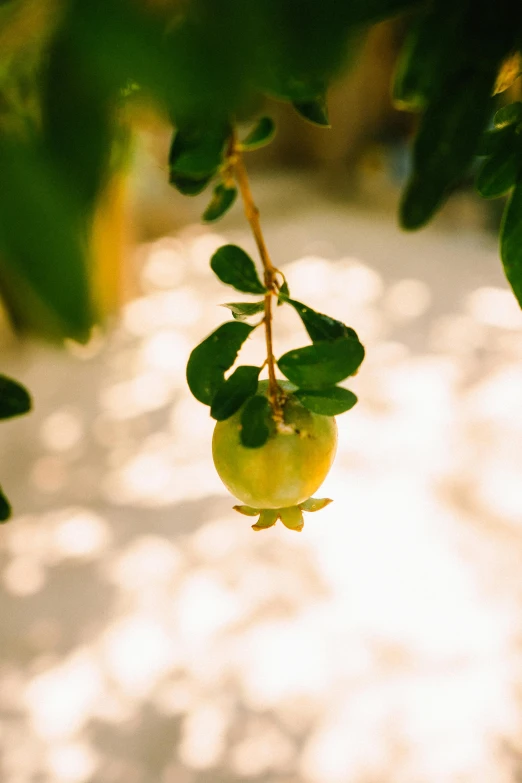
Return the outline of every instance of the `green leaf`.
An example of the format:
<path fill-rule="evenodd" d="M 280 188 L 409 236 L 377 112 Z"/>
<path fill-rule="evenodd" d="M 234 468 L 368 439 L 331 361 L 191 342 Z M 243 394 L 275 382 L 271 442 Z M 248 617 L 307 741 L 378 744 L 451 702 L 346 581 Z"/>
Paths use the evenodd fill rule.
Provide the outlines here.
<path fill-rule="evenodd" d="M 290 292 L 288 284 L 286 279 L 285 279 L 280 287 L 277 302 L 277 306 L 281 306 L 285 304 L 288 300 L 290 296 Z"/>
<path fill-rule="evenodd" d="M 304 525 L 303 515 L 300 506 L 292 506 L 279 509 L 279 516 L 283 524 L 289 529 L 299 532 L 303 529 Z"/>
<path fill-rule="evenodd" d="M 285 297 L 284 301 L 288 302 L 298 313 L 309 335 L 313 342 L 324 341 L 330 341 L 345 337 L 349 337 L 354 339 L 358 339 L 357 333 L 345 324 L 326 315 L 318 312 L 307 306 L 295 300 Z"/>
<path fill-rule="evenodd" d="M 210 406 L 216 393 L 224 382 L 224 374 L 234 363 L 241 347 L 254 327 L 244 323 L 234 322 L 227 322 L 219 327 L 192 351 L 188 361 L 186 374 L 189 387 L 194 397 L 204 404 Z"/>
<path fill-rule="evenodd" d="M 270 528 L 276 523 L 280 515 L 279 510 L 267 509 L 262 509 L 258 520 L 252 527 L 253 530 L 257 531 Z"/>
<path fill-rule="evenodd" d="M 314 413 L 332 417 L 338 415 L 351 409 L 357 403 L 357 396 L 350 391 L 341 387 L 333 386 L 318 390 L 313 390 L 299 389 L 293 393 L 299 400 L 303 406 Z"/>
<path fill-rule="evenodd" d="M 504 106 L 497 111 L 494 117 L 494 125 L 499 129 L 507 126 L 514 125 L 522 122 L 522 102 L 514 102 L 505 106 Z"/>
<path fill-rule="evenodd" d="M 474 71 L 467 69 L 458 81 L 453 81 L 431 101 L 423 117 L 414 145 L 412 174 L 403 196 L 400 211 L 400 220 L 403 228 L 410 230 L 421 228 L 440 207 L 452 188 L 465 176 L 474 156 L 482 133 L 489 119 L 492 106 L 491 94 L 495 75 L 487 69 Z"/>
<path fill-rule="evenodd" d="M 449 72 L 454 71 L 461 56 L 462 41 L 460 40 L 462 28 L 467 9 L 467 2 L 449 3 L 443 0 L 436 3 L 431 3 L 419 14 L 413 20 L 399 55 L 393 80 L 392 99 L 397 108 L 413 111 L 419 111 L 425 108 L 430 101 L 440 90 Z"/>
<path fill-rule="evenodd" d="M 230 135 L 230 128 L 228 124 L 219 124 L 213 126 L 203 122 L 199 122 L 179 128 L 173 137 L 169 157 L 169 168 L 171 177 L 177 175 L 191 179 L 200 180 L 214 174 L 224 161 L 225 152 L 228 139 Z"/>
<path fill-rule="evenodd" d="M 492 155 L 501 154 L 507 146 L 511 146 L 516 138 L 516 133 L 514 125 L 507 125 L 501 128 L 485 131 L 481 136 L 479 140 L 477 149 L 475 154 L 479 157 L 486 157 Z"/>
<path fill-rule="evenodd" d="M 94 80 L 71 36 L 69 26 L 65 23 L 48 50 L 43 76 L 41 96 L 42 132 L 44 143 L 54 163 L 70 186 L 72 197 L 79 197 L 82 207 L 91 209 L 108 177 L 112 143 L 115 135 L 114 109 L 115 95 Z"/>
<path fill-rule="evenodd" d="M 211 416 L 218 421 L 222 421 L 227 419 L 235 413 L 243 404 L 247 399 L 255 394 L 257 390 L 260 367 L 245 365 L 237 368 L 234 372 L 220 387 L 216 393 L 212 401 L 211 412 Z"/>
<path fill-rule="evenodd" d="M 31 398 L 29 393 L 26 388 L 16 381 L 4 375 L 0 375 L 0 419 L 5 419 L 21 415 L 26 413 L 32 408 Z"/>
<path fill-rule="evenodd" d="M 203 221 L 208 223 L 216 221 L 223 217 L 228 210 L 232 207 L 236 199 L 238 190 L 234 187 L 228 187 L 221 182 L 216 187 L 211 201 L 202 216 Z"/>
<path fill-rule="evenodd" d="M 296 111 L 306 120 L 315 125 L 326 127 L 331 127 L 329 120 L 327 105 L 325 97 L 322 97 L 312 101 L 298 102 L 293 102 L 293 105 Z"/>
<path fill-rule="evenodd" d="M 213 254 L 210 264 L 212 269 L 219 279 L 224 283 L 232 286 L 237 290 L 247 293 L 256 294 L 262 294 L 266 293 L 266 289 L 259 279 L 253 260 L 238 246 L 229 244 L 221 247 Z"/>
<path fill-rule="evenodd" d="M 169 183 L 177 189 L 181 194 L 189 196 L 196 196 L 204 191 L 212 179 L 213 175 L 208 176 L 198 179 L 194 179 L 170 172 Z"/>
<path fill-rule="evenodd" d="M 316 512 L 321 510 L 332 502 L 332 499 L 326 498 L 318 499 L 320 498 L 309 498 L 309 499 L 298 505 L 303 511 L 310 512 Z"/>
<path fill-rule="evenodd" d="M 241 415 L 241 428 L 240 437 L 242 445 L 248 448 L 258 448 L 264 445 L 268 439 L 270 434 L 270 405 L 268 400 L 265 396 L 255 395 L 246 402 Z"/>
<path fill-rule="evenodd" d="M 41 333 L 57 338 L 87 339 L 94 319 L 87 265 L 84 228 L 76 202 L 64 186 L 56 171 L 38 148 L 22 142 L 0 138 L 0 168 L 2 180 L 0 191 L 0 247 L 2 288 L 13 295 L 20 320 L 25 319 Z"/>
<path fill-rule="evenodd" d="M 12 511 L 11 506 L 8 500 L 0 487 L 0 523 L 4 523 L 10 518 Z"/>
<path fill-rule="evenodd" d="M 259 302 L 254 302 L 226 303 L 221 306 L 226 307 L 231 311 L 234 318 L 239 321 L 243 321 L 252 316 L 264 311 L 264 301 Z"/>
<path fill-rule="evenodd" d="M 522 159 L 521 150 L 507 147 L 500 152 L 486 160 L 482 165 L 477 175 L 476 184 L 477 189 L 481 196 L 485 198 L 496 198 L 505 194 L 516 182 L 522 166 Z"/>
<path fill-rule="evenodd" d="M 241 148 L 247 151 L 255 150 L 263 147 L 269 144 L 274 138 L 276 131 L 276 125 L 272 118 L 268 116 L 261 117 L 256 125 L 240 144 Z"/>
<path fill-rule="evenodd" d="M 522 183 L 518 182 L 514 189 L 504 213 L 501 230 L 500 243 L 501 256 L 505 274 L 520 305 L 522 308 Z"/>
<path fill-rule="evenodd" d="M 364 349 L 360 342 L 353 338 L 341 338 L 331 342 L 318 342 L 313 345 L 290 351 L 282 356 L 278 362 L 279 368 L 288 379 L 299 387 L 309 389 L 319 389 L 332 386 L 349 376 L 354 374 L 364 359 Z"/>

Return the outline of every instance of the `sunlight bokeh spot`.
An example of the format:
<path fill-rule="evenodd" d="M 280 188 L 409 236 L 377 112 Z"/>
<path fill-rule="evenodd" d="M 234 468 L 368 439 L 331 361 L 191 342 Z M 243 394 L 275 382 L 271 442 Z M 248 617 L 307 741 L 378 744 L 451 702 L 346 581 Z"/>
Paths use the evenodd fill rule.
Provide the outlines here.
<path fill-rule="evenodd" d="M 384 305 L 392 318 L 398 321 L 407 321 L 420 317 L 427 311 L 430 306 L 432 297 L 428 285 L 423 281 L 416 279 L 404 279 L 395 283 L 389 287 L 384 298 Z"/>
<path fill-rule="evenodd" d="M 131 592 L 138 592 L 158 586 L 168 585 L 179 572 L 183 562 L 183 558 L 178 547 L 169 541 L 159 536 L 149 535 L 144 535 L 137 538 L 112 561 L 108 568 L 111 580 L 125 590 Z"/>
<path fill-rule="evenodd" d="M 41 457 L 35 461 L 31 473 L 31 479 L 35 486 L 43 492 L 52 494 L 61 490 L 67 482 L 67 468 L 66 464 L 62 458 L 55 456 L 49 455 Z"/>
<path fill-rule="evenodd" d="M 165 674 L 174 666 L 179 663 L 179 657 L 174 640 L 161 622 L 145 615 L 136 614 L 114 622 L 104 634 L 101 640 L 101 656 L 107 671 L 113 681 L 117 683 L 124 693 L 134 699 L 144 698 Z"/>
<path fill-rule="evenodd" d="M 172 376 L 178 386 L 179 384 L 179 376 L 184 370 L 191 347 L 187 338 L 179 332 L 174 330 L 160 330 L 144 342 L 140 357 L 143 367 L 153 371 L 157 370 Z"/>
<path fill-rule="evenodd" d="M 67 451 L 75 446 L 83 436 L 84 428 L 79 412 L 71 410 L 61 410 L 55 412 L 46 418 L 43 423 L 41 429 L 41 435 L 43 443 L 48 449 L 56 451 Z"/>
<path fill-rule="evenodd" d="M 184 721 L 182 736 L 179 748 L 180 759 L 188 766 L 197 769 L 204 769 L 212 767 L 218 763 L 225 747 L 225 734 L 228 722 L 227 711 L 221 706 L 213 702 L 203 703 L 196 705 Z"/>
<path fill-rule="evenodd" d="M 63 519 L 59 521 L 55 528 L 52 543 L 55 554 L 65 557 L 88 558 L 97 556 L 106 548 L 110 541 L 111 533 L 105 520 L 100 516 L 89 510 L 80 508 L 68 510 L 62 514 Z"/>
<path fill-rule="evenodd" d="M 33 728 L 38 736 L 51 739 L 72 737 L 80 731 L 92 715 L 103 689 L 103 683 L 100 670 L 91 653 L 85 650 L 79 649 L 54 667 L 37 675 L 28 682 L 25 694 L 25 702 L 30 715 Z"/>
<path fill-rule="evenodd" d="M 46 574 L 44 569 L 40 563 L 36 561 L 30 556 L 25 555 L 21 555 L 12 559 L 4 568 L 2 575 L 2 579 L 5 589 L 10 593 L 21 597 L 28 596 L 38 593 L 42 588 L 46 579 Z"/>
<path fill-rule="evenodd" d="M 258 721 L 253 721 L 251 726 L 247 726 L 248 735 L 234 747 L 232 753 L 232 770 L 241 777 L 255 777 L 272 772 L 281 771 L 290 768 L 295 756 L 295 750 L 292 741 L 268 722 Z"/>
<path fill-rule="evenodd" d="M 170 386 L 164 377 L 157 372 L 146 371 L 128 381 L 116 384 L 103 390 L 100 401 L 103 409 L 107 414 L 116 419 L 123 419 L 135 417 L 147 412 L 157 410 L 169 402 L 171 395 Z"/>
<path fill-rule="evenodd" d="M 141 273 L 143 284 L 162 289 L 168 289 L 179 285 L 183 280 L 187 271 L 187 263 L 182 251 L 182 244 L 173 239 L 164 239 L 153 244 L 149 250 Z"/>
<path fill-rule="evenodd" d="M 48 753 L 47 763 L 49 771 L 53 780 L 57 783 L 82 783 L 92 778 L 93 774 L 96 772 L 97 762 L 96 756 L 92 749 L 85 743 L 70 743 L 56 744 L 51 747 Z"/>
<path fill-rule="evenodd" d="M 511 291 L 494 287 L 480 287 L 468 296 L 464 306 L 475 320 L 483 324 L 504 329 L 522 330 L 522 313 Z"/>
<path fill-rule="evenodd" d="M 208 570 L 201 569 L 192 571 L 182 583 L 178 592 L 178 601 L 175 611 L 180 637 L 190 650 L 200 648 L 211 641 L 216 634 L 225 630 L 227 626 L 239 620 L 242 616 L 241 596 L 224 582 L 218 573 Z"/>

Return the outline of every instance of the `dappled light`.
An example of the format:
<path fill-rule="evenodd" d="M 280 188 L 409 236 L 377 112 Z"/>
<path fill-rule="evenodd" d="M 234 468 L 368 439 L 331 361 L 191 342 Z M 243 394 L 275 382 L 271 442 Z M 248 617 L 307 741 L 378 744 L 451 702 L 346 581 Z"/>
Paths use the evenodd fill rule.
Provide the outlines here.
<path fill-rule="evenodd" d="M 221 234 L 194 224 L 135 248 L 132 264 L 139 272 L 139 287 L 108 334 L 62 354 L 36 344 L 10 360 L 12 372 L 35 387 L 35 414 L 5 427 L 2 474 L 17 513 L 1 534 L 0 740 L 4 748 L 1 783 L 236 783 L 251 780 L 273 783 L 503 783 L 513 779 L 509 744 L 515 746 L 520 726 L 520 556 L 522 549 L 520 313 L 497 270 L 495 243 L 487 234 L 453 236 L 447 226 L 418 237 L 403 237 L 387 215 L 332 205 L 310 188 L 306 207 L 277 212 L 285 191 L 280 182 L 259 181 L 268 198 L 263 216 L 275 261 L 287 277 L 294 297 L 355 327 L 367 348 L 366 362 L 349 384 L 360 400 L 351 413 L 340 417 L 338 459 L 320 492 L 335 502 L 308 519 L 301 535 L 279 526 L 260 533 L 251 532 L 249 519 L 238 515 L 211 462 L 212 420 L 186 387 L 185 365 L 192 347 L 224 319 L 223 303 L 245 297 L 224 291 L 208 269 L 209 256 L 223 243 L 239 239 L 252 250 L 239 216 L 224 223 Z M 276 353 L 309 342 L 295 312 L 276 312 Z M 263 337 L 255 332 L 244 350 L 245 362 L 263 361 Z"/>

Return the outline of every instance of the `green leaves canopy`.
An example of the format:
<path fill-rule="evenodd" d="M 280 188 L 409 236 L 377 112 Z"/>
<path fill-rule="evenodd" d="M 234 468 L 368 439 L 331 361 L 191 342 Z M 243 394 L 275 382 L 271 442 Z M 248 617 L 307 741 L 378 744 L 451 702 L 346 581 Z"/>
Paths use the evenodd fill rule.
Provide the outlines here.
<path fill-rule="evenodd" d="M 171 183 L 186 195 L 198 195 L 220 172 L 232 118 L 247 119 L 260 106 L 260 97 L 268 95 L 291 103 L 310 121 L 326 124 L 325 97 L 328 86 L 357 50 L 365 26 L 405 12 L 406 39 L 397 69 L 393 96 L 401 106 L 421 112 L 419 129 L 413 147 L 413 170 L 401 204 L 401 223 L 410 230 L 424 225 L 466 175 L 495 106 L 490 93 L 504 57 L 521 47 L 522 5 L 514 0 L 432 0 L 428 3 L 418 0 L 265 0 L 254 5 L 237 0 L 223 0 L 216 15 L 215 0 L 193 0 L 189 3 L 141 3 L 124 0 L 69 0 L 61 17 L 0 54 L 2 117 L 0 125 L 0 160 L 4 195 L 0 199 L 0 288 L 15 323 L 56 339 L 86 339 L 96 315 L 92 303 L 87 256 L 88 238 L 95 202 L 112 170 L 119 132 L 118 118 L 125 114 L 125 102 L 151 99 L 177 128 L 168 165 Z M 485 161 L 477 184 L 482 195 L 493 198 L 518 183 L 517 154 L 504 150 L 500 159 Z M 489 141 L 502 148 L 522 116 L 520 103 L 499 110 Z M 231 204 L 234 190 L 218 186 L 204 219 L 217 220 Z M 265 116 L 243 143 L 254 149 L 271 139 L 274 124 Z M 516 222 L 514 199 L 509 216 L 510 235 Z M 10 9 L 4 3 L 1 22 L 9 20 Z"/>

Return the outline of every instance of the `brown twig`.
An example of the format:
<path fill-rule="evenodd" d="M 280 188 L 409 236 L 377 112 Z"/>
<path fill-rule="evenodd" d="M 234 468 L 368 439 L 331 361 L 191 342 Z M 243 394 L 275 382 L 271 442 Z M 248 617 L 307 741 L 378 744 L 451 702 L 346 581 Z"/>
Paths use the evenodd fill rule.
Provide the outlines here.
<path fill-rule="evenodd" d="M 272 301 L 278 290 L 277 277 L 277 270 L 272 263 L 262 233 L 259 216 L 259 210 L 255 204 L 243 158 L 242 153 L 237 143 L 235 132 L 231 139 L 228 158 L 242 198 L 245 214 L 254 236 L 264 270 L 264 281 L 267 291 L 264 300 L 264 320 L 267 355 L 267 364 L 269 379 L 269 399 L 275 423 L 283 423 L 283 413 L 281 403 L 281 395 L 275 373 L 275 358 L 273 352 L 272 319 Z"/>

